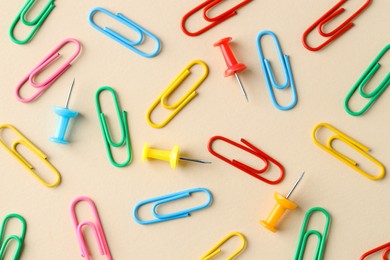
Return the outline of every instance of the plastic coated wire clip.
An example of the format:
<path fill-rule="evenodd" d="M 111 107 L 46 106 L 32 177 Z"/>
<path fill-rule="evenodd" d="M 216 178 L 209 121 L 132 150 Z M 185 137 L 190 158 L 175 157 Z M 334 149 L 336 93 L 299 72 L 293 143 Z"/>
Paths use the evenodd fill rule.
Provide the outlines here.
<path fill-rule="evenodd" d="M 135 220 L 138 224 L 142 224 L 144 225 L 157 223 L 187 217 L 189 217 L 191 213 L 196 211 L 201 210 L 211 205 L 212 201 L 212 195 L 210 191 L 204 188 L 195 188 L 170 194 L 150 199 L 145 200 L 137 204 L 134 208 L 133 212 L 133 216 Z M 164 214 L 158 214 L 158 208 L 164 204 L 189 197 L 194 193 L 204 193 L 208 196 L 208 200 L 205 204 L 180 211 L 174 213 Z M 150 203 L 154 203 L 152 207 L 152 212 L 155 218 L 150 220 L 141 220 L 138 216 L 138 212 L 139 208 L 145 205 Z"/>
<path fill-rule="evenodd" d="M 96 29 L 112 39 L 138 54 L 144 57 L 149 58 L 157 56 L 161 49 L 161 44 L 159 39 L 153 34 L 132 21 L 120 13 L 114 14 L 103 8 L 97 7 L 92 10 L 89 15 L 89 21 L 92 26 Z M 139 35 L 139 39 L 137 41 L 133 41 L 127 38 L 115 31 L 107 27 L 100 27 L 94 22 L 93 17 L 97 12 L 101 12 L 118 21 L 132 29 Z M 147 53 L 135 47 L 140 46 L 143 42 L 145 35 L 153 39 L 156 43 L 156 47 L 154 51 L 150 53 Z"/>
<path fill-rule="evenodd" d="M 359 259 L 360 260 L 364 260 L 368 257 L 383 250 L 382 255 L 382 260 L 387 260 L 389 259 L 388 256 L 390 252 L 390 242 L 384 244 L 369 251 L 363 254 Z"/>
<path fill-rule="evenodd" d="M 34 36 L 50 14 L 52 10 L 53 10 L 55 6 L 54 1 L 56 0 L 49 0 L 45 7 L 41 11 L 36 18 L 31 21 L 27 21 L 26 18 L 27 13 L 28 13 L 34 4 L 35 4 L 36 0 L 28 0 L 16 17 L 11 25 L 9 32 L 10 37 L 13 42 L 17 44 L 24 44 L 29 42 Z M 14 31 L 16 26 L 19 22 L 20 21 L 25 25 L 33 28 L 29 35 L 24 39 L 22 40 L 18 40 L 14 35 Z"/>
<path fill-rule="evenodd" d="M 340 1 L 308 28 L 303 34 L 302 38 L 302 42 L 305 48 L 311 51 L 316 51 L 320 50 L 328 45 L 350 29 L 354 26 L 353 20 L 355 19 L 371 4 L 372 0 L 368 0 L 352 15 L 337 27 L 329 32 L 324 32 L 324 28 L 327 24 L 332 22 L 332 20 L 336 18 L 346 10 L 341 6 L 348 2 L 348 0 L 340 0 Z M 317 47 L 311 47 L 307 42 L 307 36 L 316 28 L 320 35 L 328 39 Z"/>
<path fill-rule="evenodd" d="M 72 38 L 68 38 L 63 41 L 51 52 L 29 73 L 20 81 L 16 88 L 15 92 L 17 100 L 24 103 L 28 103 L 34 101 L 60 77 L 64 73 L 70 68 L 72 62 L 76 59 L 79 54 L 81 50 L 81 46 L 80 42 Z M 75 53 L 54 73 L 50 77 L 44 81 L 40 83 L 34 82 L 34 79 L 45 69 L 54 61 L 60 56 L 59 51 L 63 48 L 70 43 L 74 43 L 77 48 Z M 20 91 L 23 86 L 29 80 L 30 85 L 39 90 L 35 94 L 28 98 L 24 98 L 20 96 Z"/>
<path fill-rule="evenodd" d="M 386 76 L 384 80 L 373 90 L 369 94 L 364 90 L 368 83 L 379 69 L 380 69 L 381 65 L 380 65 L 379 61 L 387 52 L 390 48 L 390 44 L 388 44 L 378 55 L 355 84 L 347 95 L 344 102 L 344 107 L 347 113 L 353 116 L 357 116 L 361 115 L 367 111 L 380 96 L 387 88 L 390 84 L 390 71 Z M 349 107 L 349 101 L 357 90 L 360 96 L 366 99 L 369 99 L 368 103 L 359 111 L 352 111 Z"/>
<path fill-rule="evenodd" d="M 236 232 L 232 232 L 224 238 L 216 245 L 211 249 L 203 256 L 202 256 L 200 260 L 208 260 L 213 258 L 217 255 L 222 252 L 221 247 L 224 244 L 229 240 L 233 238 L 233 237 L 237 237 L 241 238 L 242 242 L 242 244 L 240 248 L 230 256 L 227 258 L 225 259 L 230 260 L 232 260 L 241 253 L 243 252 L 246 246 L 247 242 L 245 237 L 242 233 Z"/>
<path fill-rule="evenodd" d="M 376 159 L 367 153 L 371 150 L 370 149 L 357 141 L 353 139 L 329 124 L 325 123 L 320 123 L 313 129 L 312 136 L 313 140 L 315 144 L 352 168 L 361 174 L 365 177 L 371 180 L 379 180 L 383 178 L 385 174 L 385 169 L 383 165 Z M 350 158 L 334 149 L 332 145 L 335 140 L 338 140 L 343 142 L 365 157 L 372 162 L 378 166 L 380 170 L 378 175 L 372 175 L 360 168 L 358 163 Z M 320 143 L 316 137 L 317 131 L 321 128 L 326 128 L 335 134 L 331 136 L 327 139 L 326 145 Z"/>
<path fill-rule="evenodd" d="M 309 237 L 313 235 L 317 237 L 318 242 L 313 260 L 322 260 L 324 256 L 324 252 L 330 225 L 330 216 L 328 212 L 324 209 L 320 207 L 314 207 L 309 210 L 305 215 L 300 234 L 298 241 L 297 249 L 295 255 L 294 260 L 300 260 L 304 259 L 304 255 L 306 247 Z M 312 230 L 307 230 L 309 221 L 311 216 L 316 212 L 321 213 L 325 216 L 325 225 L 322 233 L 316 230 L 310 229 Z"/>
<path fill-rule="evenodd" d="M 274 33 L 270 31 L 263 31 L 258 34 L 257 39 L 257 44 L 258 52 L 264 74 L 267 85 L 271 99 L 275 107 L 281 110 L 289 110 L 293 108 L 297 103 L 297 93 L 294 80 L 288 55 L 283 54 L 279 43 L 278 39 Z M 273 38 L 284 74 L 285 79 L 285 83 L 280 85 L 277 82 L 274 75 L 270 61 L 268 59 L 264 58 L 264 54 L 262 50 L 261 42 L 262 36 L 268 35 Z M 280 90 L 285 90 L 289 88 L 290 87 L 292 94 L 292 100 L 290 104 L 284 106 L 279 104 L 276 97 L 275 98 L 274 88 Z"/>
<path fill-rule="evenodd" d="M 106 256 L 107 260 L 111 260 L 112 258 L 104 232 L 96 207 L 93 201 L 90 198 L 83 196 L 78 197 L 72 202 L 70 212 L 71 210 L 71 215 L 81 250 L 81 256 L 86 258 L 86 260 L 90 260 L 90 254 L 83 235 L 83 227 L 87 226 L 92 229 L 95 236 L 100 254 Z M 77 216 L 75 208 L 79 202 L 87 202 L 92 210 L 93 215 L 94 219 L 94 222 L 89 221 L 85 221 L 79 222 Z"/>
<path fill-rule="evenodd" d="M 13 239 L 17 244 L 14 255 L 13 254 L 13 259 L 16 260 L 20 259 L 21 254 L 23 249 L 23 246 L 25 238 L 27 226 L 25 219 L 20 215 L 12 213 L 13 214 L 8 214 L 4 219 L 2 223 L 0 235 L 0 259 L 5 259 L 6 251 L 9 244 Z M 21 224 L 22 228 L 20 235 L 10 235 L 6 237 L 5 237 L 7 222 L 12 219 L 18 219 Z"/>
<path fill-rule="evenodd" d="M 283 166 L 277 161 L 250 143 L 246 140 L 242 138 L 241 141 L 244 145 L 235 142 L 225 137 L 221 136 L 214 136 L 209 140 L 208 145 L 208 149 L 210 153 L 220 159 L 241 170 L 256 178 L 257 179 L 269 184 L 277 184 L 281 182 L 285 174 L 285 170 Z M 214 151 L 213 148 L 213 143 L 218 140 L 223 141 L 256 156 L 264 162 L 264 167 L 260 169 L 255 169 L 238 161 L 235 159 L 229 159 Z M 270 167 L 270 162 L 274 163 L 280 170 L 280 176 L 275 180 L 271 180 L 264 178 L 261 174 L 267 171 Z"/>
<path fill-rule="evenodd" d="M 127 111 L 121 110 L 115 90 L 108 86 L 103 86 L 96 91 L 95 99 L 96 107 L 100 123 L 102 130 L 104 142 L 106 149 L 108 157 L 112 165 L 116 167 L 123 167 L 129 164 L 132 160 L 132 151 L 130 137 L 129 133 L 127 115 Z M 112 137 L 107 123 L 105 114 L 102 111 L 99 98 L 100 94 L 104 91 L 109 91 L 113 97 L 119 123 L 121 131 L 121 138 L 119 142 L 115 142 Z M 126 144 L 127 158 L 123 163 L 116 162 L 112 153 L 112 147 L 117 148 L 121 147 Z"/>
<path fill-rule="evenodd" d="M 0 145 L 5 149 L 27 169 L 39 182 L 47 187 L 51 188 L 56 186 L 60 184 L 61 180 L 61 176 L 57 169 L 49 162 L 46 155 L 40 150 L 20 132 L 13 126 L 8 124 L 0 125 L 0 131 L 4 129 L 8 129 L 15 133 L 19 138 L 18 140 L 14 141 L 11 147 L 8 147 L 0 137 Z M 34 168 L 17 150 L 17 145 L 23 145 L 32 152 L 42 161 L 46 164 L 56 177 L 55 181 L 51 183 L 46 182 L 34 169 Z"/>
<path fill-rule="evenodd" d="M 198 60 L 194 60 L 187 65 L 172 82 L 168 87 L 156 100 L 148 110 L 146 115 L 146 119 L 149 125 L 155 128 L 161 128 L 168 124 L 197 94 L 196 89 L 201 85 L 208 75 L 208 68 L 206 64 L 202 61 Z M 200 79 L 198 79 L 194 85 L 187 91 L 183 97 L 179 99 L 175 104 L 169 105 L 167 102 L 170 96 L 181 84 L 189 75 L 191 73 L 190 69 L 196 65 L 201 65 L 204 71 Z M 151 115 L 154 110 L 161 102 L 162 107 L 172 112 L 165 120 L 160 123 L 154 123 L 151 118 Z"/>

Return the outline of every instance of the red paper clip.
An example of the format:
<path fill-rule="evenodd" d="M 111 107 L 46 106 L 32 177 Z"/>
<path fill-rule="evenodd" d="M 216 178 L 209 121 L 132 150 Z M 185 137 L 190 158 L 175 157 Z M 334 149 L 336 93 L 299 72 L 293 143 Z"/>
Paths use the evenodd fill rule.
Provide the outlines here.
<path fill-rule="evenodd" d="M 214 17 L 209 17 L 207 14 L 211 9 L 220 3 L 225 0 L 207 0 L 184 15 L 181 22 L 181 28 L 184 33 L 189 36 L 197 36 L 201 34 L 215 26 L 220 23 L 237 14 L 236 10 L 247 4 L 253 0 L 245 0 L 233 7 L 221 14 Z M 203 28 L 195 32 L 190 32 L 186 29 L 185 24 L 188 18 L 203 8 L 204 8 L 203 13 L 203 18 L 210 23 L 210 24 Z"/>
<path fill-rule="evenodd" d="M 390 242 L 388 243 L 387 243 L 371 250 L 363 254 L 360 258 L 360 260 L 364 260 L 367 257 L 373 254 L 378 252 L 379 251 L 384 250 L 382 254 L 382 259 L 384 260 L 388 260 L 387 254 L 388 255 L 390 251 Z"/>
<path fill-rule="evenodd" d="M 324 26 L 329 22 L 344 12 L 346 8 L 339 8 L 349 0 L 341 0 L 333 7 L 313 24 L 305 31 L 302 38 L 302 42 L 305 48 L 311 51 L 317 51 L 323 48 L 339 37 L 354 26 L 353 20 L 359 15 L 370 5 L 372 0 L 367 0 L 365 4 L 361 7 L 351 16 L 347 19 L 335 29 L 329 32 L 324 32 Z M 321 36 L 329 38 L 325 42 L 320 45 L 316 47 L 312 47 L 307 44 L 307 38 L 308 34 L 312 32 L 316 27 L 318 31 Z"/>
<path fill-rule="evenodd" d="M 247 141 L 243 137 L 240 141 L 247 146 L 243 145 L 221 136 L 214 136 L 209 140 L 208 147 L 209 152 L 218 158 L 245 172 L 254 177 L 269 184 L 276 184 L 280 183 L 284 176 L 285 172 L 284 167 L 277 161 L 270 156 L 263 152 Z M 236 160 L 235 159 L 231 160 L 215 152 L 212 148 L 213 143 L 217 140 L 220 140 L 230 144 L 239 148 L 245 151 L 254 155 L 259 158 L 263 161 L 265 165 L 262 169 L 255 169 Z M 281 172 L 279 178 L 275 180 L 269 180 L 265 178 L 260 175 L 268 170 L 270 166 L 268 162 L 271 162 L 278 166 Z"/>

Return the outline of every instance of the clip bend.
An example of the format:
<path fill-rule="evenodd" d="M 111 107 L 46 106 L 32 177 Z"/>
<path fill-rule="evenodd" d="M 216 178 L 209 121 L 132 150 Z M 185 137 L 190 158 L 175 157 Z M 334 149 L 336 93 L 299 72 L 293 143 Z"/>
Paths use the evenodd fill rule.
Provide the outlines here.
<path fill-rule="evenodd" d="M 25 219 L 20 215 L 13 213 L 12 214 L 8 214 L 4 219 L 1 226 L 0 239 L 0 259 L 5 259 L 5 257 L 7 249 L 9 243 L 13 240 L 17 243 L 16 249 L 14 254 L 13 259 L 20 259 L 20 258 L 22 251 L 26 233 L 27 225 Z M 11 219 L 18 219 L 21 224 L 22 228 L 21 232 L 19 236 L 13 234 L 6 237 L 5 237 L 7 222 Z"/>
<path fill-rule="evenodd" d="M 363 254 L 359 259 L 360 260 L 364 260 L 369 256 L 374 254 L 382 250 L 383 250 L 382 257 L 383 260 L 387 260 L 389 258 L 387 257 L 390 252 L 390 242 L 389 242 L 385 244 L 384 244 L 369 251 Z"/>
<path fill-rule="evenodd" d="M 219 248 L 229 240 L 233 238 L 233 237 L 237 237 L 241 238 L 242 242 L 242 244 L 240 248 L 230 256 L 226 259 L 231 260 L 233 260 L 237 256 L 244 251 L 245 247 L 246 247 L 247 241 L 245 237 L 242 233 L 238 232 L 232 232 L 224 238 L 216 245 L 211 249 L 204 255 L 202 256 L 200 260 L 208 260 L 213 258 L 217 255 L 222 252 L 221 248 Z"/>

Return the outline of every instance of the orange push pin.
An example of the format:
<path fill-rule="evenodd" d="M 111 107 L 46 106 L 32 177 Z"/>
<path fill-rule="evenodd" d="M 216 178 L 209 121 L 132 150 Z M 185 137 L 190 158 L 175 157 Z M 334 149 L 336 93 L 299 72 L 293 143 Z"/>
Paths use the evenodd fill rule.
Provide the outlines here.
<path fill-rule="evenodd" d="M 266 220 L 261 220 L 260 223 L 269 230 L 276 233 L 277 229 L 275 227 L 277 224 L 279 220 L 283 215 L 287 209 L 292 210 L 296 209 L 299 206 L 293 202 L 289 200 L 289 198 L 296 187 L 303 177 L 305 172 L 303 172 L 297 180 L 289 192 L 286 197 L 276 192 L 274 193 L 274 197 L 276 201 L 276 204 Z"/>
<path fill-rule="evenodd" d="M 175 169 L 177 166 L 179 160 L 183 160 L 193 162 L 207 164 L 212 163 L 207 161 L 201 160 L 182 157 L 179 154 L 179 146 L 174 146 L 172 150 L 171 151 L 167 150 L 161 150 L 153 149 L 148 146 L 148 144 L 144 144 L 142 159 L 142 161 L 144 161 L 149 158 L 157 159 L 162 160 L 169 161 L 170 163 L 171 168 Z"/>

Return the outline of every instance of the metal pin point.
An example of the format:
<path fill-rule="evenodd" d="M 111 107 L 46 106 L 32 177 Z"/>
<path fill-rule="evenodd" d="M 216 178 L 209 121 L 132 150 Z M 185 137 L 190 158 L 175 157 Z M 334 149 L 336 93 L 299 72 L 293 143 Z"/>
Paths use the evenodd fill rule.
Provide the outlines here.
<path fill-rule="evenodd" d="M 211 164 L 211 162 L 209 161 L 202 160 L 189 158 L 183 157 L 178 158 L 181 160 L 192 162 L 206 164 Z"/>
<path fill-rule="evenodd" d="M 68 93 L 65 105 L 65 108 L 68 108 L 70 98 L 73 88 L 75 82 L 75 78 L 74 78 L 71 85 L 69 90 Z"/>
<path fill-rule="evenodd" d="M 299 178 L 298 178 L 289 192 L 286 197 L 288 199 L 291 195 L 293 191 L 294 191 L 298 184 L 301 180 L 303 177 L 305 173 L 305 171 L 303 171 Z"/>
<path fill-rule="evenodd" d="M 248 102 L 249 102 L 247 94 L 243 85 L 240 78 L 238 73 L 235 73 L 235 76 L 238 82 L 242 92 L 247 101 Z"/>

